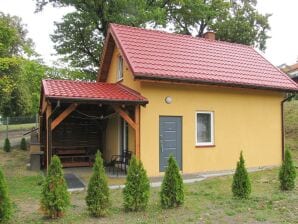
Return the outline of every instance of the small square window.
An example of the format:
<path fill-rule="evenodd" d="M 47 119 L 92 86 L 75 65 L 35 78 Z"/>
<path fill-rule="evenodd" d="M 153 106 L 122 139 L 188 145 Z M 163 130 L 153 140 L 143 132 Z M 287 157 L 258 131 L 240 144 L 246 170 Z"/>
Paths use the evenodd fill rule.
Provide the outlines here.
<path fill-rule="evenodd" d="M 196 145 L 199 146 L 207 146 L 214 145 L 214 129 L 213 112 L 207 112 L 203 111 L 205 112 L 197 112 L 196 115 Z"/>
<path fill-rule="evenodd" d="M 118 58 L 118 66 L 117 75 L 117 79 L 118 81 L 123 79 L 123 59 L 120 55 Z"/>

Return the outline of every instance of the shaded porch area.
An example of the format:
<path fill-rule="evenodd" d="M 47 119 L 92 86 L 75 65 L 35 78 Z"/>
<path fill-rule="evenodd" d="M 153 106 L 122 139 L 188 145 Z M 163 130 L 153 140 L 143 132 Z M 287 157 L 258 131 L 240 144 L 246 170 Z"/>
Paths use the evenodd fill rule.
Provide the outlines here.
<path fill-rule="evenodd" d="M 60 159 L 64 168 L 71 167 L 92 167 L 94 160 L 95 154 L 99 149 L 110 172 L 113 164 L 113 172 L 116 173 L 120 167 L 125 170 L 128 161 L 125 155 L 129 152 L 139 158 L 140 154 L 139 142 L 140 140 L 140 106 L 145 106 L 148 102 L 148 100 L 135 91 L 120 84 L 110 83 L 95 83 L 60 80 L 43 80 L 40 110 L 40 120 L 39 135 L 40 149 L 44 155 L 41 161 L 42 167 L 47 168 L 51 161 L 52 156 L 57 155 Z M 115 159 L 119 161 L 114 164 L 110 162 Z"/>

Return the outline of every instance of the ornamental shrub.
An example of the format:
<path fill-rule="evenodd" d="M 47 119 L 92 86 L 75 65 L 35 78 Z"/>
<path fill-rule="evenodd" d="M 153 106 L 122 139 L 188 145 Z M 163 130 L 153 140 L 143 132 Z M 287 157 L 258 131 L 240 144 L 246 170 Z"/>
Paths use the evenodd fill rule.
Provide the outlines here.
<path fill-rule="evenodd" d="M 109 205 L 110 207 L 109 194 L 109 190 L 106 176 L 102 158 L 100 152 L 98 151 L 96 155 L 95 163 L 94 164 L 93 169 L 93 173 L 90 179 L 88 186 L 87 194 L 86 199 L 86 203 L 89 211 L 92 216 L 99 217 L 104 216 L 108 213 Z"/>
<path fill-rule="evenodd" d="M 149 198 L 150 190 L 150 184 L 145 170 L 141 161 L 137 160 L 134 155 L 130 162 L 128 169 L 125 186 L 123 190 L 124 207 L 126 211 L 138 211 L 145 210 L 147 206 Z"/>
<path fill-rule="evenodd" d="M 168 160 L 168 165 L 162 182 L 160 195 L 161 205 L 164 208 L 171 208 L 179 206 L 184 203 L 184 189 L 183 180 L 181 174 L 180 174 L 178 165 L 175 159 L 171 154 Z"/>
<path fill-rule="evenodd" d="M 295 184 L 296 172 L 295 168 L 291 155 L 289 148 L 287 147 L 285 151 L 285 157 L 283 162 L 280 168 L 279 175 L 280 185 L 280 189 L 284 191 L 288 190 L 292 190 L 295 188 Z"/>
<path fill-rule="evenodd" d="M 64 177 L 61 164 L 59 157 L 55 155 L 52 159 L 51 163 L 48 169 L 48 173 L 46 177 L 45 182 L 42 189 L 41 203 L 41 207 L 45 214 L 52 218 L 58 218 L 63 216 L 66 209 L 70 204 L 69 193 L 67 190 L 67 186 Z"/>
<path fill-rule="evenodd" d="M 3 223 L 7 223 L 10 218 L 11 218 L 12 214 L 12 206 L 9 197 L 8 198 L 7 185 L 2 171 L 0 168 L 0 222 Z"/>
<path fill-rule="evenodd" d="M 6 138 L 4 143 L 4 147 L 3 148 L 5 152 L 10 152 L 11 150 L 11 146 L 10 142 L 8 138 Z"/>
<path fill-rule="evenodd" d="M 233 195 L 234 197 L 242 199 L 248 199 L 251 192 L 251 185 L 247 170 L 246 169 L 242 151 L 241 151 L 240 155 L 240 159 L 237 163 L 237 167 L 235 173 L 233 177 L 232 189 Z"/>
<path fill-rule="evenodd" d="M 22 138 L 20 144 L 20 149 L 26 151 L 27 149 L 27 142 L 25 138 Z"/>

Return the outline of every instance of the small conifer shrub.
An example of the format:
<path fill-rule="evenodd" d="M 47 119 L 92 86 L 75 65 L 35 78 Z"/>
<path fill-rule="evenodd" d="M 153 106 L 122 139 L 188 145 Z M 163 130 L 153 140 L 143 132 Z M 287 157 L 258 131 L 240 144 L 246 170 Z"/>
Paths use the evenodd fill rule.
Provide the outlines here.
<path fill-rule="evenodd" d="M 171 154 L 168 160 L 168 165 L 162 182 L 160 195 L 161 205 L 164 208 L 171 208 L 179 206 L 183 204 L 184 202 L 184 189 L 183 180 L 181 174 L 180 174 L 178 165 L 175 159 Z"/>
<path fill-rule="evenodd" d="M 286 148 L 285 153 L 285 157 L 283 162 L 280 168 L 279 174 L 280 186 L 281 190 L 285 190 L 284 191 L 288 190 L 292 190 L 295 188 L 295 184 L 296 172 L 294 164 L 292 158 L 289 148 Z"/>
<path fill-rule="evenodd" d="M 0 222 L 3 223 L 7 223 L 10 218 L 11 218 L 12 214 L 12 208 L 10 200 L 8 196 L 7 187 L 7 185 L 2 171 L 0 168 Z"/>
<path fill-rule="evenodd" d="M 110 204 L 109 197 L 109 190 L 106 176 L 102 158 L 100 152 L 98 151 L 96 155 L 95 163 L 94 164 L 93 169 L 93 173 L 89 182 L 88 187 L 86 199 L 86 203 L 89 211 L 91 215 L 97 217 L 101 217 L 107 215 Z"/>
<path fill-rule="evenodd" d="M 4 143 L 4 147 L 3 148 L 5 152 L 10 152 L 11 151 L 11 147 L 10 140 L 7 138 L 6 138 Z"/>
<path fill-rule="evenodd" d="M 53 156 L 51 163 L 48 169 L 48 173 L 46 177 L 45 182 L 42 189 L 41 203 L 41 207 L 45 214 L 52 218 L 58 218 L 63 216 L 66 210 L 70 203 L 69 194 L 67 190 L 67 186 L 64 177 L 60 160 L 58 156 Z"/>
<path fill-rule="evenodd" d="M 232 189 L 233 195 L 234 197 L 242 199 L 246 199 L 249 198 L 251 191 L 251 185 L 247 170 L 246 169 L 242 151 L 241 151 L 239 160 L 237 163 L 237 167 L 235 173 L 233 177 Z"/>
<path fill-rule="evenodd" d="M 27 142 L 25 138 L 22 138 L 20 144 L 20 149 L 26 151 L 27 149 Z"/>
<path fill-rule="evenodd" d="M 123 190 L 124 207 L 126 211 L 141 211 L 146 209 L 148 203 L 150 191 L 150 185 L 148 177 L 146 172 L 141 161 L 139 161 L 133 156 L 130 162 L 128 169 L 125 186 Z"/>

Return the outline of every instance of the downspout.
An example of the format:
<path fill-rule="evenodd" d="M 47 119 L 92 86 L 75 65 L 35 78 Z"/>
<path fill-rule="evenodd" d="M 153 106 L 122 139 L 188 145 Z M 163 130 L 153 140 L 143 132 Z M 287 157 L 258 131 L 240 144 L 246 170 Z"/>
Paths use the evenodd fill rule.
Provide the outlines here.
<path fill-rule="evenodd" d="M 287 101 L 291 100 L 295 95 L 296 94 L 290 94 L 290 95 L 286 97 L 286 98 L 281 101 L 281 109 L 282 129 L 281 127 L 282 131 L 282 161 L 284 161 L 284 157 L 285 145 L 285 136 L 284 121 L 284 103 Z"/>
<path fill-rule="evenodd" d="M 47 152 L 48 152 L 47 159 L 47 169 L 48 171 L 48 167 L 51 162 L 51 157 L 48 156 L 51 155 L 52 157 L 52 134 L 51 125 L 53 116 L 55 115 L 60 107 L 60 100 L 58 100 L 56 106 L 49 117 L 48 118 L 48 128 L 47 132 L 48 136 L 48 145 L 47 143 L 48 147 Z"/>

